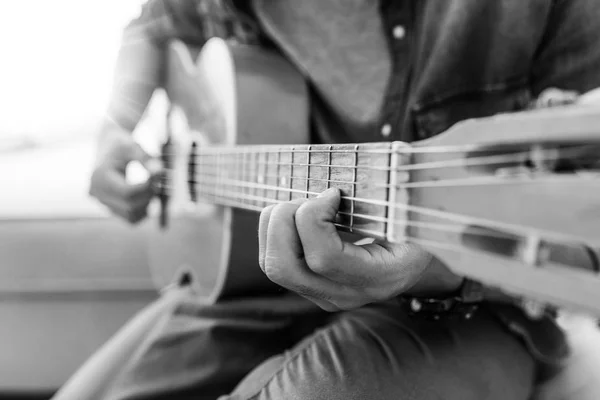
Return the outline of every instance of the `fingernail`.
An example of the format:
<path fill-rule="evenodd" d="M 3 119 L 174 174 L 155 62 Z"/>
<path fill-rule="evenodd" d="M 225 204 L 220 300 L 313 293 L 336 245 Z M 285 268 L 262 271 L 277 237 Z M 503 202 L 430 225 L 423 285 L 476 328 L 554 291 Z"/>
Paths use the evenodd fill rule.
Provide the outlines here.
<path fill-rule="evenodd" d="M 335 188 L 330 188 L 320 193 L 317 197 L 319 198 L 324 197 L 328 197 L 338 193 L 339 189 Z"/>

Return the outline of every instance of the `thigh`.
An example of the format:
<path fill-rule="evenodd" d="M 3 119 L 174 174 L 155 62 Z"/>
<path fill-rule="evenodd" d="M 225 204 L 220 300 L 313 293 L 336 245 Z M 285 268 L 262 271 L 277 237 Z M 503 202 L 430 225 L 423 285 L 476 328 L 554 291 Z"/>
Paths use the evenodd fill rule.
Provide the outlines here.
<path fill-rule="evenodd" d="M 531 392 L 534 379 L 534 362 L 522 344 L 502 327 L 487 311 L 482 309 L 471 320 L 453 321 L 424 321 L 407 316 L 395 302 L 371 306 L 343 314 L 335 321 L 300 343 L 290 351 L 271 358 L 246 377 L 232 395 L 222 399 L 340 399 L 481 400 L 527 400 Z"/>
<path fill-rule="evenodd" d="M 297 334 L 302 331 L 296 327 L 299 323 L 305 329 L 315 329 L 317 323 L 327 315 L 306 300 L 291 294 L 270 298 L 252 298 L 232 300 L 216 304 L 207 304 L 192 296 L 182 301 L 172 314 L 164 317 L 125 368 L 124 372 L 114 384 L 106 400 L 145 399 L 214 399 L 222 394 L 230 392 L 239 381 L 252 369 L 266 359 L 294 345 L 300 339 Z"/>

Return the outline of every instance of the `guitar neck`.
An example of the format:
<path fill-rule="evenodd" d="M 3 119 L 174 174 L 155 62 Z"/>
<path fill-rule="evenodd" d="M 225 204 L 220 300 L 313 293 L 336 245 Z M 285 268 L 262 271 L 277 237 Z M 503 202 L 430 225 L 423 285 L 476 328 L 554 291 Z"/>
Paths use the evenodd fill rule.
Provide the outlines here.
<path fill-rule="evenodd" d="M 189 166 L 190 189 L 193 197 L 214 203 L 249 210 L 259 211 L 270 205 L 297 199 L 309 199 L 329 188 L 341 189 L 342 199 L 337 224 L 342 229 L 371 236 L 385 238 L 393 227 L 393 209 L 388 206 L 394 203 L 395 190 L 390 190 L 395 179 L 394 167 L 398 156 L 393 143 L 371 143 L 365 144 L 347 145 L 243 146 L 231 148 L 217 148 L 193 149 Z"/>

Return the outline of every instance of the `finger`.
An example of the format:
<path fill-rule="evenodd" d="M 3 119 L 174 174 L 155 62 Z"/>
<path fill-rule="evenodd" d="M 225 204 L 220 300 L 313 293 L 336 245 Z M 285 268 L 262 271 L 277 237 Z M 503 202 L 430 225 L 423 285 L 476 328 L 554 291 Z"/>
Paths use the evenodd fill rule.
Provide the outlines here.
<path fill-rule="evenodd" d="M 128 183 L 123 175 L 118 170 L 108 169 L 103 172 L 101 179 L 103 180 L 100 185 L 104 190 L 105 195 L 122 199 L 128 202 L 144 201 L 153 196 L 154 192 L 152 188 L 152 182 L 148 181 L 137 183 Z"/>
<path fill-rule="evenodd" d="M 301 205 L 292 203 L 285 203 L 276 206 L 272 209 L 267 228 L 267 243 L 265 251 L 264 266 L 265 274 L 274 282 L 303 296 L 312 300 L 322 308 L 332 310 L 327 304 L 340 308 L 351 308 L 355 306 L 354 301 L 359 297 L 356 291 L 317 275 L 308 268 L 304 260 L 304 254 L 295 224 L 295 212 Z"/>
<path fill-rule="evenodd" d="M 267 207 L 261 212 L 259 222 L 259 228 L 258 232 L 259 240 L 259 265 L 264 274 L 265 271 L 264 262 L 265 258 L 267 242 L 267 232 L 268 224 L 271 214 L 273 210 L 276 205 L 272 205 Z"/>
<path fill-rule="evenodd" d="M 426 264 L 423 251 L 417 246 L 406 244 L 392 244 L 376 243 L 360 246 L 342 240 L 334 224 L 340 201 L 340 193 L 338 189 L 330 189 L 300 207 L 296 214 L 295 220 L 298 232 L 306 257 L 306 263 L 312 271 L 331 280 L 356 287 L 368 287 L 389 272 L 391 276 L 398 276 L 398 268 L 409 269 L 424 268 Z"/>
<path fill-rule="evenodd" d="M 277 204 L 269 206 L 262 210 L 259 220 L 259 265 L 261 269 L 265 272 L 264 267 L 264 260 L 266 252 L 268 223 L 269 223 L 270 217 L 273 210 Z M 295 204 L 301 204 L 307 199 L 296 199 L 288 203 Z"/>
<path fill-rule="evenodd" d="M 130 159 L 140 162 L 148 172 L 151 178 L 160 175 L 163 169 L 162 163 L 159 158 L 153 157 L 148 154 L 138 143 L 134 143 L 130 150 Z"/>

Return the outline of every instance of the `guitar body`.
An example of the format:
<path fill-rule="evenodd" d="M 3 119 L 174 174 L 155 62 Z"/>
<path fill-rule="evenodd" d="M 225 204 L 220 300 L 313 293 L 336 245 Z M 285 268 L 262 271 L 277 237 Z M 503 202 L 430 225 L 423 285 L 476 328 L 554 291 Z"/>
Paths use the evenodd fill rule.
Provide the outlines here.
<path fill-rule="evenodd" d="M 157 288 L 185 280 L 206 302 L 279 290 L 259 269 L 257 234 L 259 211 L 272 204 L 313 197 L 328 188 L 337 187 L 343 194 L 335 224 L 340 231 L 394 243 L 411 242 L 422 246 L 455 272 L 519 296 L 600 314 L 600 263 L 595 253 L 599 246 L 600 198 L 600 115 L 595 109 L 578 106 L 509 114 L 464 121 L 434 138 L 409 144 L 398 142 L 343 144 L 309 144 L 309 105 L 304 79 L 283 57 L 256 47 L 234 46 L 216 38 L 209 40 L 195 60 L 186 46 L 176 41 L 170 48 L 166 90 L 171 103 L 168 121 L 168 139 L 162 153 L 166 171 L 161 191 L 161 224 L 154 223 L 150 238 L 150 265 Z"/>
<path fill-rule="evenodd" d="M 168 129 L 170 133 L 167 180 L 169 195 L 166 210 L 166 226 L 160 227 L 153 221 L 149 239 L 149 261 L 154 281 L 158 288 L 183 280 L 188 281 L 197 295 L 209 302 L 215 302 L 225 297 L 242 296 L 257 292 L 277 291 L 277 287 L 266 278 L 258 266 L 258 252 L 257 231 L 259 214 L 247 211 L 193 201 L 190 196 L 188 156 L 194 142 L 199 147 L 220 145 L 291 144 L 308 143 L 308 98 L 304 80 L 289 63 L 279 56 L 266 50 L 228 44 L 220 39 L 212 39 L 202 49 L 197 59 L 193 58 L 190 50 L 180 42 L 174 42 L 170 47 L 167 82 L 166 86 L 171 105 Z"/>

